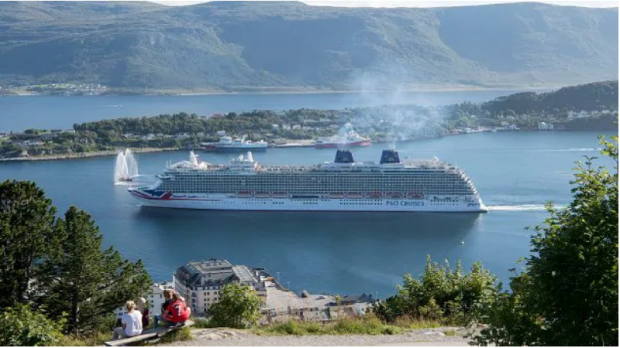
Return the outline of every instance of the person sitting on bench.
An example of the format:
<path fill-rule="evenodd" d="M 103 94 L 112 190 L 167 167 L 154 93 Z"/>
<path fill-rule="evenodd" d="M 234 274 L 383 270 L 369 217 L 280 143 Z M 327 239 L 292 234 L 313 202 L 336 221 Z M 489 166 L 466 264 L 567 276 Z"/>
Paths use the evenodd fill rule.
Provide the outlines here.
<path fill-rule="evenodd" d="M 172 296 L 173 303 L 168 306 L 168 309 L 164 317 L 165 320 L 175 325 L 183 326 L 189 318 L 191 311 L 187 306 L 184 300 L 180 295 L 175 292 Z"/>
<path fill-rule="evenodd" d="M 139 311 L 135 310 L 136 308 L 134 301 L 127 301 L 125 305 L 127 312 L 122 317 L 121 322 L 123 327 L 118 327 L 114 329 L 113 334 L 113 340 L 130 337 L 136 336 L 142 334 L 142 315 Z"/>
<path fill-rule="evenodd" d="M 172 325 L 172 323 L 167 321 L 165 318 L 168 308 L 173 302 L 172 297 L 174 293 L 174 290 L 170 289 L 166 289 L 163 293 L 165 300 L 161 307 L 161 314 L 157 315 L 154 316 L 154 327 L 158 329 L 160 322 L 164 326 L 168 326 Z"/>

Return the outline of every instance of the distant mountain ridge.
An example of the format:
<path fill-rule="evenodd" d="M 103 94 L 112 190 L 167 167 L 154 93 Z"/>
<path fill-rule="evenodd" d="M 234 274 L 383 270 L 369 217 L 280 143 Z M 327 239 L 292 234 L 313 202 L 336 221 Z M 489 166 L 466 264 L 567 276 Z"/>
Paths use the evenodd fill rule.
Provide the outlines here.
<path fill-rule="evenodd" d="M 618 76 L 618 9 L 586 8 L 529 3 L 441 8 L 343 8 L 310 6 L 296 2 L 213 2 L 191 6 L 171 7 L 145 2 L 0 2 L 0 84 L 20 84 L 76 82 L 99 83 L 118 88 L 139 89 L 197 90 L 204 89 L 235 91 L 286 88 L 332 89 L 337 90 L 438 88 L 445 87 L 514 87 L 555 86 L 614 79 Z"/>

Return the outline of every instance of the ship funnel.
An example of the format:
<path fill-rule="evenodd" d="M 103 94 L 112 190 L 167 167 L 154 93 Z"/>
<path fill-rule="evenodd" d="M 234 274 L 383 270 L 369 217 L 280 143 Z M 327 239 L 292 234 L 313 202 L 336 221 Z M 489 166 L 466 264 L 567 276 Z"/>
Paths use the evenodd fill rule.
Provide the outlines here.
<path fill-rule="evenodd" d="M 246 157 L 249 162 L 254 162 L 252 153 L 249 151 L 248 150 Z"/>
<path fill-rule="evenodd" d="M 354 163 L 353 155 L 352 154 L 350 150 L 337 150 L 335 158 L 334 163 Z"/>
<path fill-rule="evenodd" d="M 383 150 L 380 161 L 380 164 L 385 164 L 400 163 L 400 160 L 399 155 L 397 151 L 392 149 L 386 149 L 388 150 Z"/>

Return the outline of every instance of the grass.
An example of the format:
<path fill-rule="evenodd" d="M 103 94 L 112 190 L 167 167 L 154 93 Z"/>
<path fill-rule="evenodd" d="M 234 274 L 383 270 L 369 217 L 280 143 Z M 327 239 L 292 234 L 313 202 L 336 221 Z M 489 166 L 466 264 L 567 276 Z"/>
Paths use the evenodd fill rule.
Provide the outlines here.
<path fill-rule="evenodd" d="M 193 337 L 191 333 L 191 331 L 189 327 L 184 327 L 184 328 L 172 331 L 162 336 L 159 342 L 164 344 L 181 341 L 187 341 L 192 339 Z"/>
<path fill-rule="evenodd" d="M 450 336 L 457 336 L 458 332 L 455 330 L 447 330 L 443 332 L 445 334 L 443 335 Z"/>
<path fill-rule="evenodd" d="M 393 324 L 386 324 L 379 319 L 371 315 L 355 318 L 345 318 L 330 322 L 325 323 L 315 322 L 301 322 L 292 320 L 282 323 L 276 323 L 265 326 L 254 328 L 253 332 L 258 335 L 295 335 L 299 336 L 308 335 L 347 335 L 351 334 L 372 335 L 389 335 L 398 334 L 411 329 L 431 328 L 441 326 L 441 322 L 421 320 L 410 320 L 402 319 Z"/>
<path fill-rule="evenodd" d="M 112 340 L 112 331 L 109 332 L 98 332 L 85 336 L 80 336 L 68 335 L 64 336 L 60 344 L 62 346 L 102 346 L 104 342 Z"/>
<path fill-rule="evenodd" d="M 203 329 L 207 328 L 211 328 L 215 327 L 211 324 L 210 320 L 203 318 L 193 318 L 194 323 L 193 328 Z"/>

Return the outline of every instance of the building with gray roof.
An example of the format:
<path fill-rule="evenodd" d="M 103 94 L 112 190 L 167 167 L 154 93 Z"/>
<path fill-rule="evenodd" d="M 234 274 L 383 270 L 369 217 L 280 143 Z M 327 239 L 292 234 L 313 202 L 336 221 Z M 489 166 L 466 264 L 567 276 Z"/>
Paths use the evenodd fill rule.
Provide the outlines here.
<path fill-rule="evenodd" d="M 232 265 L 228 260 L 214 258 L 204 261 L 190 262 L 178 268 L 173 277 L 173 282 L 175 290 L 180 294 L 185 297 L 188 304 L 192 309 L 193 313 L 197 315 L 203 315 L 207 313 L 210 305 L 219 301 L 219 292 L 224 285 L 229 284 L 240 284 L 249 286 L 258 292 L 259 296 L 267 297 L 264 273 L 261 269 L 251 269 L 243 265 Z"/>

